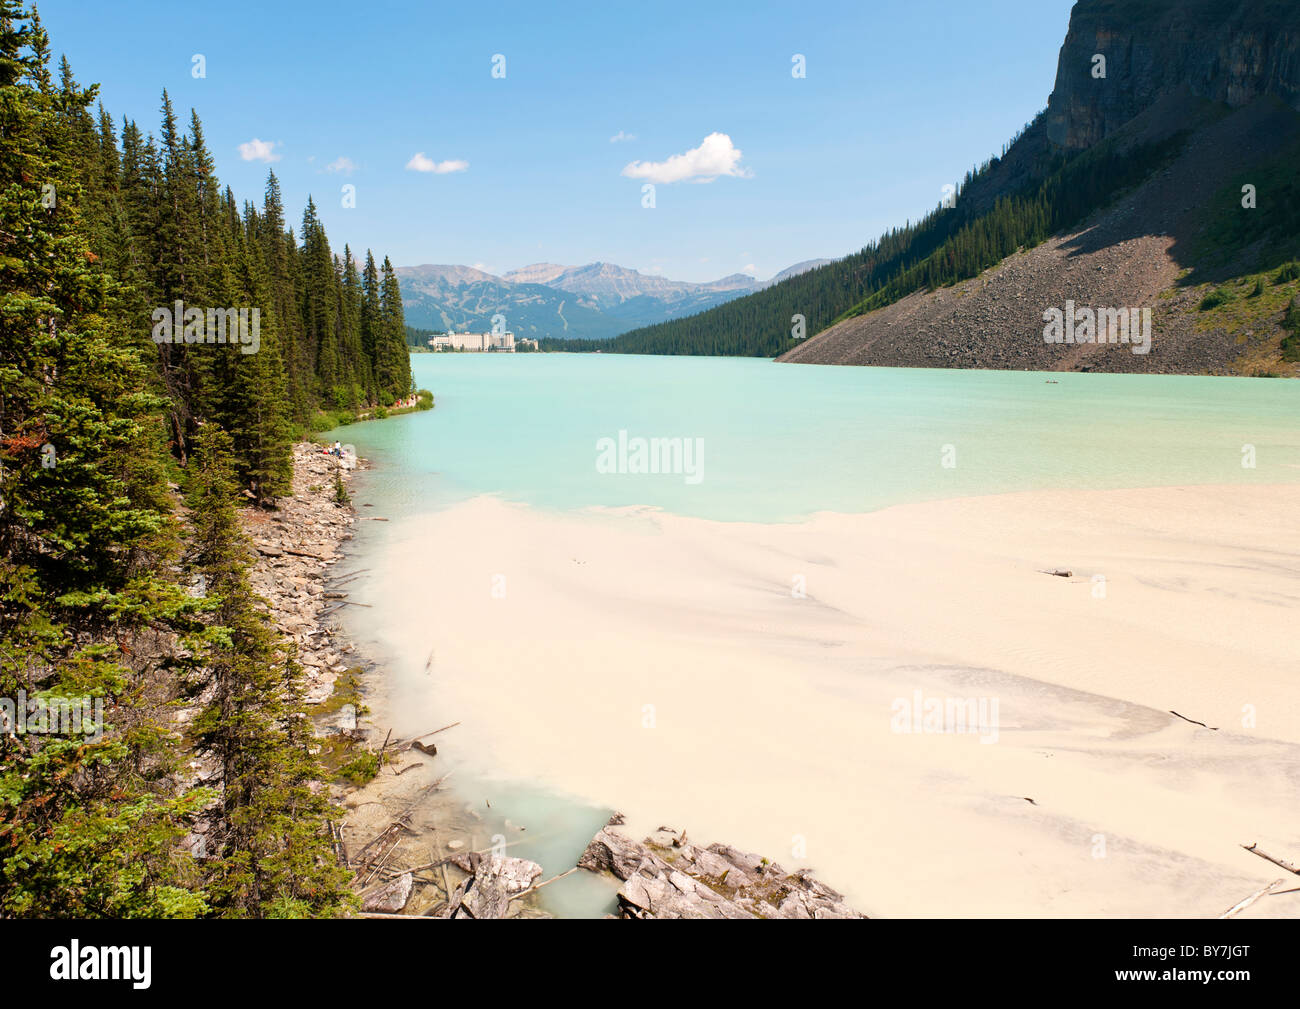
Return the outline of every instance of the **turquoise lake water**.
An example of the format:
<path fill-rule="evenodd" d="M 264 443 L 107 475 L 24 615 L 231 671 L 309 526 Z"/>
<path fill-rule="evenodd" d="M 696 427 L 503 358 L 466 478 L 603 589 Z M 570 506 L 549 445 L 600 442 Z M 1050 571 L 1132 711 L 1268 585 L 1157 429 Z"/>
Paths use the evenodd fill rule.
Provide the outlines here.
<path fill-rule="evenodd" d="M 767 360 L 560 355 L 413 355 L 416 382 L 436 394 L 435 410 L 340 428 L 328 435 L 353 446 L 374 465 L 353 486 L 360 515 L 399 519 L 428 513 L 485 492 L 548 510 L 647 504 L 685 515 L 735 521 L 792 522 L 818 511 L 860 512 L 910 501 L 1044 488 L 1100 488 L 1300 480 L 1300 383 L 1277 380 L 845 368 L 779 365 Z M 504 818 L 529 825 L 528 838 L 510 852 L 542 863 L 546 877 L 569 869 L 611 811 L 476 769 L 474 757 L 448 736 L 447 758 L 458 771 L 452 791 L 487 816 L 484 829 L 507 831 Z M 685 474 L 614 475 L 597 471 L 597 441 L 620 436 L 702 439 L 702 480 L 688 484 Z M 560 917 L 600 917 L 615 905 L 609 881 L 579 872 L 544 890 L 543 906 Z M 370 609 L 351 609 L 341 615 L 354 639 L 390 678 L 424 657 L 399 656 Z M 362 522 L 348 564 L 366 570 L 388 541 L 395 524 Z M 368 570 L 348 585 L 353 598 L 364 603 L 383 570 Z M 1257 466 L 1243 469 L 1243 446 L 1253 446 Z"/>
<path fill-rule="evenodd" d="M 775 364 L 768 360 L 605 355 L 431 354 L 411 357 L 417 384 L 435 392 L 436 409 L 381 422 L 355 424 L 330 433 L 378 464 L 367 477 L 368 499 L 394 516 L 419 513 L 486 492 L 549 509 L 650 504 L 678 514 L 735 521 L 793 521 L 817 511 L 859 512 L 911 501 L 1044 488 L 1106 488 L 1240 482 L 1292 482 L 1300 479 L 1300 383 L 1285 380 L 982 371 L 845 368 Z M 683 438 L 702 446 L 698 483 L 681 474 L 608 474 L 597 471 L 598 440 L 618 441 L 621 430 L 628 438 Z M 1255 468 L 1242 467 L 1244 446 L 1254 446 Z"/>

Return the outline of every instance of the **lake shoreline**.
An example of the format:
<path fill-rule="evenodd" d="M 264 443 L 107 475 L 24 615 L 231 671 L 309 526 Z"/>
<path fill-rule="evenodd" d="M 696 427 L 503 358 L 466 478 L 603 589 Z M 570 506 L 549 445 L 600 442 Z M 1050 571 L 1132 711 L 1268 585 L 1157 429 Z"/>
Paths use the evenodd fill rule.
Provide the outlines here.
<path fill-rule="evenodd" d="M 719 843 L 702 849 L 660 829 L 642 843 L 616 829 L 622 818 L 615 815 L 583 854 L 550 880 L 540 880 L 541 864 L 508 853 L 508 848 L 525 841 L 526 826 L 511 822 L 509 809 L 478 808 L 449 781 L 458 764 L 438 748 L 457 723 L 393 732 L 397 719 L 384 662 L 355 641 L 334 616 L 341 606 L 369 604 L 348 598 L 365 568 L 337 574 L 336 564 L 363 556 L 346 548 L 359 522 L 386 517 L 361 515 L 332 498 L 335 471 L 350 491 L 354 467 L 343 467 L 310 442 L 295 446 L 293 492 L 273 515 L 253 514 L 244 524 L 260 555 L 252 573 L 256 586 L 268 600 L 278 630 L 298 646 L 309 707 L 330 757 L 326 768 L 337 769 L 355 754 L 377 754 L 377 772 L 365 783 L 337 782 L 330 787 L 348 815 L 338 826 L 336 845 L 342 861 L 356 869 L 364 915 L 552 917 L 532 892 L 578 869 L 604 877 L 616 917 L 643 918 L 668 917 L 855 917 L 836 892 L 807 872 L 788 873 L 773 861 Z M 476 892 L 493 892 L 495 866 L 526 874 L 504 901 L 473 900 Z M 602 857 L 612 843 L 620 857 Z"/>
<path fill-rule="evenodd" d="M 480 815 L 505 808 L 530 837 L 516 848 L 558 872 L 571 867 L 612 811 L 622 812 L 631 837 L 649 837 L 667 823 L 820 873 L 870 916 L 1212 916 L 1258 888 L 1261 860 L 1238 847 L 1255 842 L 1295 862 L 1294 831 L 1276 800 L 1300 777 L 1294 659 L 1285 652 L 1299 549 L 1294 385 L 1218 379 L 858 369 L 770 369 L 767 362 L 602 357 L 431 355 L 415 360 L 419 384 L 439 389 L 439 410 L 354 432 L 359 452 L 378 461 L 358 498 L 391 521 L 367 524 L 354 598 L 374 606 L 346 618 L 382 663 L 395 736 L 455 722 L 456 782 Z M 679 438 L 706 447 L 695 475 L 602 471 L 600 445 L 618 447 L 634 438 Z M 572 893 L 574 875 L 541 893 L 571 916 L 589 915 L 604 897 Z M 926 710 L 937 703 L 940 730 L 961 715 L 979 731 L 931 731 Z M 1290 898 L 1258 900 L 1248 915 L 1275 914 Z M 1245 704 L 1258 713 L 1256 728 L 1242 726 Z"/>
<path fill-rule="evenodd" d="M 1043 491 L 902 505 L 862 515 L 820 514 L 801 524 L 722 523 L 647 509 L 593 509 L 567 516 L 480 496 L 442 510 L 437 523 L 400 519 L 378 556 L 386 587 L 374 600 L 392 618 L 383 632 L 401 655 L 391 671 L 394 698 L 411 719 L 428 721 L 425 679 L 414 667 L 437 644 L 439 707 L 466 719 L 457 739 L 465 758 L 500 776 L 529 777 L 560 793 L 624 810 L 633 836 L 650 836 L 664 817 L 710 839 L 719 837 L 817 872 L 844 888 L 849 903 L 875 916 L 1213 915 L 1263 883 L 1268 866 L 1237 847 L 1262 838 L 1291 858 L 1285 817 L 1263 795 L 1300 773 L 1299 715 L 1277 599 L 1288 598 L 1300 537 L 1281 523 L 1300 506 L 1300 486 L 1255 486 Z M 1001 702 L 989 732 L 928 730 L 922 708 L 934 699 Z M 1260 730 L 1234 729 L 1243 702 L 1269 714 Z M 404 576 L 436 561 L 440 578 L 430 586 Z M 497 600 L 488 593 L 492 572 L 507 573 L 509 590 Z M 1252 914 L 1279 913 L 1285 897 L 1252 908 Z M 1091 854 L 1095 835 L 1107 840 L 1109 861 Z M 442 614 L 437 630 L 419 624 L 417 613 Z M 872 767 L 891 767 L 890 780 L 862 775 Z M 954 834 L 968 838 L 961 854 L 945 842 Z M 1202 785 L 1183 787 L 1192 767 Z"/>

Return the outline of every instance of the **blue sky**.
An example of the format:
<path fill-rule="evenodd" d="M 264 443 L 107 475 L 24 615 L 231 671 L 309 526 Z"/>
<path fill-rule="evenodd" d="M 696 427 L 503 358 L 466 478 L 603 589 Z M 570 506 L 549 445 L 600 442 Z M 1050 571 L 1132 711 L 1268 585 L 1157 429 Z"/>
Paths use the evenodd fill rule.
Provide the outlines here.
<path fill-rule="evenodd" d="M 101 82 L 101 98 L 117 121 L 125 114 L 156 135 L 162 87 L 184 115 L 197 108 L 222 181 L 243 198 L 261 199 L 268 167 L 280 177 L 288 215 L 298 219 L 309 192 L 315 198 L 332 243 L 389 254 L 396 265 L 457 262 L 499 273 L 536 261 L 577 264 L 601 260 L 678 279 L 703 281 L 742 271 L 764 278 L 797 261 L 849 254 L 883 231 L 924 214 L 939 201 L 942 187 L 993 153 L 1047 103 L 1073 0 L 929 0 L 620 4 L 334 2 L 330 0 L 203 3 L 145 0 L 51 0 L 39 5 L 57 54 L 66 53 L 81 83 Z M 735 171 L 706 181 L 656 182 L 655 208 L 643 208 L 641 186 L 665 171 L 651 166 L 636 178 L 622 174 L 632 162 L 658 165 L 697 148 L 714 133 L 713 159 L 690 159 L 687 169 Z M 240 146 L 269 143 L 274 163 L 244 159 Z M 791 76 L 793 54 L 806 57 L 806 78 Z M 444 172 L 408 169 L 417 153 Z M 355 208 L 341 206 L 344 184 L 355 185 Z M 206 78 L 192 76 L 194 53 L 206 58 Z M 496 54 L 505 56 L 505 77 L 491 76 Z"/>

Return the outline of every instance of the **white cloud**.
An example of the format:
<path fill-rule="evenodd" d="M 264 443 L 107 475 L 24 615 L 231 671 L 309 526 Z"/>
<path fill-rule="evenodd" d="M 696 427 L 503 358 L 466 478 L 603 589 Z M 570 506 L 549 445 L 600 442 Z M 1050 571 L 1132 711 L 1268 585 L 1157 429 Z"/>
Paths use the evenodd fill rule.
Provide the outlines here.
<path fill-rule="evenodd" d="M 715 132 L 707 136 L 698 147 L 681 154 L 674 155 L 662 162 L 630 162 L 622 171 L 623 177 L 642 178 L 657 183 L 669 183 L 683 181 L 710 182 L 720 176 L 728 176 L 746 178 L 753 175 L 750 170 L 739 165 L 742 154 L 727 134 Z"/>
<path fill-rule="evenodd" d="M 329 173 L 342 173 L 350 176 L 358 167 L 347 156 L 341 156 L 326 166 L 324 170 Z"/>
<path fill-rule="evenodd" d="M 629 134 L 620 129 L 616 134 L 610 137 L 609 143 L 628 142 L 638 139 L 635 134 Z"/>
<path fill-rule="evenodd" d="M 439 162 L 435 162 L 427 157 L 423 152 L 417 152 L 405 166 L 406 170 L 438 174 L 444 174 L 468 170 L 469 162 L 462 160 L 446 160 Z"/>
<path fill-rule="evenodd" d="M 755 264 L 748 264 L 743 267 L 742 268 L 741 272 L 756 275 L 757 271 Z"/>
<path fill-rule="evenodd" d="M 273 150 L 277 142 L 271 142 L 263 141 L 255 137 L 251 141 L 239 144 L 238 149 L 242 160 L 249 161 L 261 161 L 267 163 L 279 161 L 282 155 Z"/>

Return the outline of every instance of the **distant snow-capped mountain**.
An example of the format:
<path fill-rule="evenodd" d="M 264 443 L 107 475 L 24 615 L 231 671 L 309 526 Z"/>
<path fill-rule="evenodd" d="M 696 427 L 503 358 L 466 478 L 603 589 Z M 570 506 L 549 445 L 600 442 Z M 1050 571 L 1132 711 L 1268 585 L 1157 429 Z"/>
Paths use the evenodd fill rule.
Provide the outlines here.
<path fill-rule="evenodd" d="M 602 262 L 578 266 L 536 263 L 496 276 L 472 267 L 456 265 L 426 265 L 396 268 L 407 324 L 418 328 L 469 330 L 490 328 L 492 315 L 502 314 L 516 336 L 606 339 L 638 327 L 697 313 L 831 261 L 809 260 L 787 268 L 765 283 L 741 272 L 706 283 L 679 281 Z"/>

